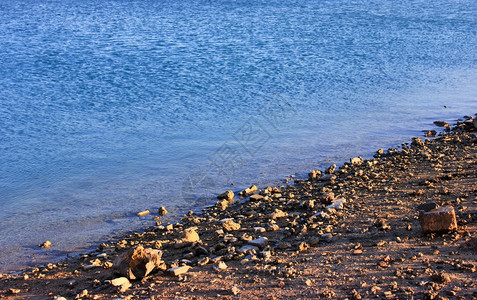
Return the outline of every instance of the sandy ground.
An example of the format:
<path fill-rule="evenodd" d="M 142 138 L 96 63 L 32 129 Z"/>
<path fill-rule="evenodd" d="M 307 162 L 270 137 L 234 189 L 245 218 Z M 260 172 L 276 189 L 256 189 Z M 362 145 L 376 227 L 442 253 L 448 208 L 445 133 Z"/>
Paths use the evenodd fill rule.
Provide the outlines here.
<path fill-rule="evenodd" d="M 96 251 L 58 263 L 51 263 L 14 275 L 0 275 L 0 299 L 50 299 L 62 297 L 69 299 L 300 299 L 326 298 L 351 299 L 477 299 L 477 132 L 470 122 L 456 126 L 435 138 L 417 139 L 396 149 L 377 152 L 374 159 L 361 161 L 357 159 L 327 172 L 312 172 L 308 180 L 290 180 L 286 186 L 263 189 L 241 197 L 235 194 L 235 203 L 224 200 L 199 215 L 191 213 L 176 224 L 157 224 L 141 233 L 136 233 L 117 241 L 100 245 Z M 161 250 L 163 263 L 143 279 L 129 280 L 132 285 L 114 286 L 110 280 L 123 277 L 113 265 L 117 257 L 137 246 Z M 420 226 L 418 206 L 429 201 L 441 206 L 450 205 L 455 209 L 458 226 L 457 230 L 442 233 L 423 234 Z M 162 270 L 178 266 L 190 266 L 190 270 L 176 277 Z M 257 248 L 242 248 L 260 237 Z M 334 209 L 329 207 L 332 200 L 340 199 L 341 204 Z"/>

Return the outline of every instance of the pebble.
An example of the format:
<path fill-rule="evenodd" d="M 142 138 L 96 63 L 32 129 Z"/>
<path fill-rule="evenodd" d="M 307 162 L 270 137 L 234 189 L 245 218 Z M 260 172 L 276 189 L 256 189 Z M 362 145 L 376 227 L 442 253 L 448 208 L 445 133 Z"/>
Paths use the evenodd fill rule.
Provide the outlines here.
<path fill-rule="evenodd" d="M 225 262 L 221 261 L 218 262 L 218 263 L 213 266 L 214 270 L 219 271 L 221 271 L 227 269 L 228 267 Z"/>
<path fill-rule="evenodd" d="M 254 227 L 253 229 L 255 233 L 261 233 L 266 232 L 266 229 L 263 227 Z"/>
<path fill-rule="evenodd" d="M 257 239 L 255 239 L 248 242 L 250 245 L 260 247 L 258 248 L 263 248 L 267 245 L 269 240 L 268 239 L 267 237 L 260 237 Z"/>

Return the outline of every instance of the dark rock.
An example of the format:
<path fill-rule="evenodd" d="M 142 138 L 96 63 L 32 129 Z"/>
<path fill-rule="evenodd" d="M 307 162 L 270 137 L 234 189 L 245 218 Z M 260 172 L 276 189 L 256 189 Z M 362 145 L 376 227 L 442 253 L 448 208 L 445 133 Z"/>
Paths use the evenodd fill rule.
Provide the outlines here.
<path fill-rule="evenodd" d="M 418 211 L 422 211 L 426 212 L 430 211 L 439 207 L 439 205 L 437 203 L 433 202 L 430 202 L 422 204 L 417 207 Z"/>
<path fill-rule="evenodd" d="M 335 171 L 337 166 L 335 165 L 337 164 L 334 164 L 332 165 L 325 170 L 325 174 L 333 174 Z"/>

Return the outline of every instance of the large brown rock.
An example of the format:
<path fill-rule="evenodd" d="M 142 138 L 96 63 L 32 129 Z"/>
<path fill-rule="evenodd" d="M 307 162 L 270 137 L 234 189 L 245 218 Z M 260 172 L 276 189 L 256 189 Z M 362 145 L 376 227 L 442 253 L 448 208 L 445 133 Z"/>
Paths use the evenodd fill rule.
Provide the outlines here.
<path fill-rule="evenodd" d="M 421 210 L 419 215 L 419 219 L 422 230 L 424 233 L 443 232 L 451 231 L 457 229 L 457 225 L 455 213 L 453 206 L 444 206 L 426 212 Z"/>
<path fill-rule="evenodd" d="M 131 280 L 140 279 L 146 276 L 156 269 L 165 269 L 165 264 L 161 259 L 162 255 L 162 251 L 150 248 L 145 249 L 141 246 L 136 246 L 138 247 L 133 248 L 119 256 L 115 261 L 114 266 L 115 271 Z"/>

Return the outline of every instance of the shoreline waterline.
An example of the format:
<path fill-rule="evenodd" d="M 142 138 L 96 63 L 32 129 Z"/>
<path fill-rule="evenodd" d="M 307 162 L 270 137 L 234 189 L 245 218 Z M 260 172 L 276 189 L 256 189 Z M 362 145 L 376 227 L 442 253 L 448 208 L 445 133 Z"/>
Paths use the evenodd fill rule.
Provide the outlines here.
<path fill-rule="evenodd" d="M 71 248 L 64 251 L 55 250 L 55 245 L 48 249 L 43 249 L 37 246 L 45 240 L 37 240 L 37 244 L 28 246 L 35 250 L 34 260 L 30 260 L 28 264 L 20 265 L 13 267 L 10 265 L 8 270 L 6 269 L 0 272 L 14 274 L 25 271 L 38 264 L 42 265 L 49 262 L 58 262 L 66 258 L 76 257 L 82 253 L 87 253 L 95 248 L 102 242 L 116 242 L 129 234 L 146 231 L 154 227 L 155 220 L 159 206 L 149 206 L 143 208 L 152 212 L 141 217 L 137 216 L 138 211 L 131 211 L 122 217 L 128 220 L 136 220 L 138 225 L 123 228 L 121 231 L 105 235 L 101 238 L 89 240 L 90 235 L 83 233 L 83 236 L 88 239 L 88 247 L 81 247 L 77 250 Z M 171 212 L 165 217 L 161 218 L 161 222 L 173 224 L 180 223 L 180 219 L 188 213 L 192 211 L 197 214 L 199 214 L 214 205 L 216 201 L 216 196 L 222 192 L 215 194 L 211 194 L 204 198 L 194 200 L 195 206 L 189 206 L 185 203 L 183 207 L 172 206 L 166 207 Z M 272 183 L 269 181 L 264 183 L 250 182 L 242 187 L 230 186 L 229 190 L 237 193 L 250 185 L 256 185 L 262 190 L 268 186 L 273 186 L 284 187 L 294 183 L 294 179 L 299 181 L 307 179 L 309 170 L 324 169 L 333 164 L 341 165 L 347 161 L 326 161 L 321 167 L 311 168 L 305 170 L 301 170 Z M 435 126 L 431 127 L 425 130 L 420 130 L 420 136 L 431 130 L 437 130 L 437 136 L 427 138 L 432 139 L 439 138 L 439 133 L 445 134 L 445 128 Z M 364 155 L 360 153 L 350 157 L 362 156 L 365 159 L 372 159 L 375 151 Z M 403 144 L 388 147 L 399 149 Z M 105 215 L 104 217 L 100 217 L 99 221 L 111 216 Z M 463 121 L 465 117 L 456 119 Z M 50 238 L 49 240 L 56 241 Z M 92 230 L 94 233 L 94 226 Z"/>

